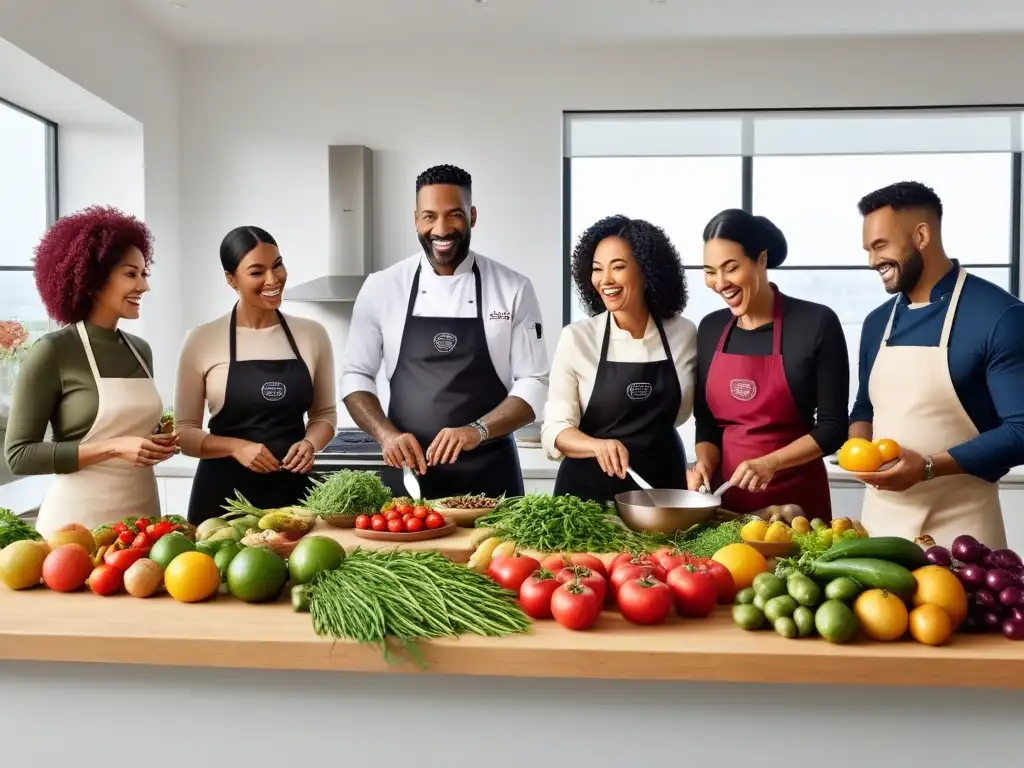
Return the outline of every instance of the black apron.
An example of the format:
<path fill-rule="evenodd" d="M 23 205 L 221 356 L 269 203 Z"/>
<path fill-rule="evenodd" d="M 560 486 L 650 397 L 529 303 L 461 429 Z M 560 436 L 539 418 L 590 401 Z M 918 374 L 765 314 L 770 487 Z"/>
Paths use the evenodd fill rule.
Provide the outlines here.
<path fill-rule="evenodd" d="M 498 406 L 508 395 L 508 391 L 496 372 L 489 354 L 483 319 L 481 279 L 478 266 L 473 264 L 476 293 L 476 317 L 420 317 L 413 314 L 420 283 L 420 267 L 416 272 L 409 297 L 399 357 L 390 382 L 389 420 L 401 431 L 411 433 L 425 451 L 442 428 L 467 426 Z M 485 441 L 473 450 L 462 452 L 453 464 L 428 467 L 426 474 L 418 478 L 422 495 L 429 499 L 461 494 L 476 494 L 518 496 L 525 492 L 514 436 L 508 435 Z"/>
<path fill-rule="evenodd" d="M 642 363 L 612 362 L 607 360 L 611 318 L 609 313 L 605 330 L 592 394 L 579 426 L 580 431 L 595 439 L 618 439 L 628 449 L 630 466 L 654 488 L 686 488 L 686 460 L 682 441 L 674 426 L 681 403 L 681 390 L 670 347 L 661 320 L 654 318 L 666 355 L 667 360 Z M 629 475 L 624 479 L 607 476 L 595 458 L 577 459 L 565 457 L 560 463 L 554 490 L 554 495 L 572 495 L 606 504 L 613 502 L 617 494 L 639 488 Z"/>
<path fill-rule="evenodd" d="M 283 315 L 278 310 L 277 315 L 295 359 L 236 361 L 236 304 L 230 318 L 230 357 L 223 408 L 209 421 L 209 432 L 214 435 L 241 439 L 263 444 L 281 462 L 291 447 L 305 437 L 305 416 L 312 404 L 314 395 L 313 382 Z M 263 509 L 284 507 L 298 503 L 305 496 L 310 484 L 309 476 L 284 470 L 268 473 L 259 473 L 245 468 L 231 456 L 217 459 L 201 459 L 194 478 L 188 510 L 188 521 L 195 525 L 224 513 L 222 505 L 238 491 L 254 506 Z"/>

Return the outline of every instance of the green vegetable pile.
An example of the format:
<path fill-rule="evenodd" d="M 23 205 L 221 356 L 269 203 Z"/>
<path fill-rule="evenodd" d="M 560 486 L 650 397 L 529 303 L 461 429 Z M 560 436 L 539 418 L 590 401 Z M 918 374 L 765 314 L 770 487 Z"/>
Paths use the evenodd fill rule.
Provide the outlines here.
<path fill-rule="evenodd" d="M 426 666 L 416 644 L 421 641 L 470 633 L 486 636 L 503 636 L 526 632 L 531 624 L 511 593 L 503 589 L 490 579 L 452 562 L 438 552 L 382 551 L 357 548 L 335 570 L 322 573 L 311 584 L 308 592 L 309 608 L 315 632 L 321 636 L 347 639 L 378 646 L 388 661 L 392 661 L 387 644 L 389 638 L 396 638 L 421 666 Z"/>
<path fill-rule="evenodd" d="M 376 513 L 391 497 L 391 492 L 383 483 L 378 475 L 370 471 L 340 470 L 322 480 L 314 479 L 313 486 L 299 505 L 320 517 L 344 517 Z"/>
<path fill-rule="evenodd" d="M 645 548 L 649 550 L 662 546 L 668 546 L 682 553 L 687 553 L 698 558 L 710 558 L 725 545 L 742 542 L 740 531 L 746 520 L 742 519 L 715 523 L 698 524 L 684 532 L 669 536 L 658 534 L 653 535 L 645 534 L 641 536 L 645 541 Z"/>
<path fill-rule="evenodd" d="M 493 535 L 503 540 L 513 540 L 519 548 L 547 552 L 614 552 L 645 548 L 645 541 L 643 537 L 627 528 L 614 511 L 596 502 L 582 500 L 573 496 L 551 496 L 543 494 L 529 494 L 522 497 L 506 499 L 491 513 L 474 521 L 476 527 L 492 529 Z"/>
<path fill-rule="evenodd" d="M 15 541 L 26 540 L 41 541 L 42 537 L 37 530 L 8 509 L 0 507 L 0 550 Z"/>

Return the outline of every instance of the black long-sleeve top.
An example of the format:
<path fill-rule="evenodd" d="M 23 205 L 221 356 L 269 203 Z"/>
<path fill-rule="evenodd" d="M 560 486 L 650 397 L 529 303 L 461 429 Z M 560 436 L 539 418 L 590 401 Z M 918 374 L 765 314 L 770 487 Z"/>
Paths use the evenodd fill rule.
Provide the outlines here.
<path fill-rule="evenodd" d="M 850 370 L 846 340 L 838 316 L 827 306 L 786 296 L 783 301 L 782 353 L 785 374 L 799 412 L 803 415 L 809 432 L 826 456 L 836 452 L 847 438 Z M 698 327 L 698 378 L 695 395 L 696 442 L 710 442 L 721 448 L 721 430 L 707 403 L 706 388 L 709 370 L 718 342 L 731 314 L 727 308 L 705 316 Z M 772 351 L 774 322 L 746 331 L 734 325 L 724 347 L 724 352 L 743 355 L 770 355 Z"/>

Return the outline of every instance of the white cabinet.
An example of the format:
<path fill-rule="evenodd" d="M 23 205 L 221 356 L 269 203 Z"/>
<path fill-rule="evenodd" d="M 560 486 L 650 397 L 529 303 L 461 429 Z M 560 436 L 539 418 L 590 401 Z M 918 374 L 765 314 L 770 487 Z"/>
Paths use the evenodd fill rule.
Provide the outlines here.
<path fill-rule="evenodd" d="M 188 507 L 192 484 L 192 478 L 186 477 L 166 477 L 159 480 L 161 499 L 161 509 L 163 515 L 179 515 L 187 518 Z"/>

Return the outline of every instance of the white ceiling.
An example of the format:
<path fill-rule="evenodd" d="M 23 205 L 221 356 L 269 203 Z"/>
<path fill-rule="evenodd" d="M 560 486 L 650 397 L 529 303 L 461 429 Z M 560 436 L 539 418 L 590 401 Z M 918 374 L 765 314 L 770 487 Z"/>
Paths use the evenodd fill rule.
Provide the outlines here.
<path fill-rule="evenodd" d="M 706 38 L 763 38 L 820 35 L 870 35 L 1012 32 L 1024 30 L 1024 2 L 1018 0 L 663 0 L 489 0 L 483 5 L 474 0 L 180 0 L 118 0 L 170 38 L 183 46 L 208 46 L 229 44 L 328 43 L 349 45 L 413 43 L 429 48 L 481 44 L 575 43 L 661 41 Z"/>

